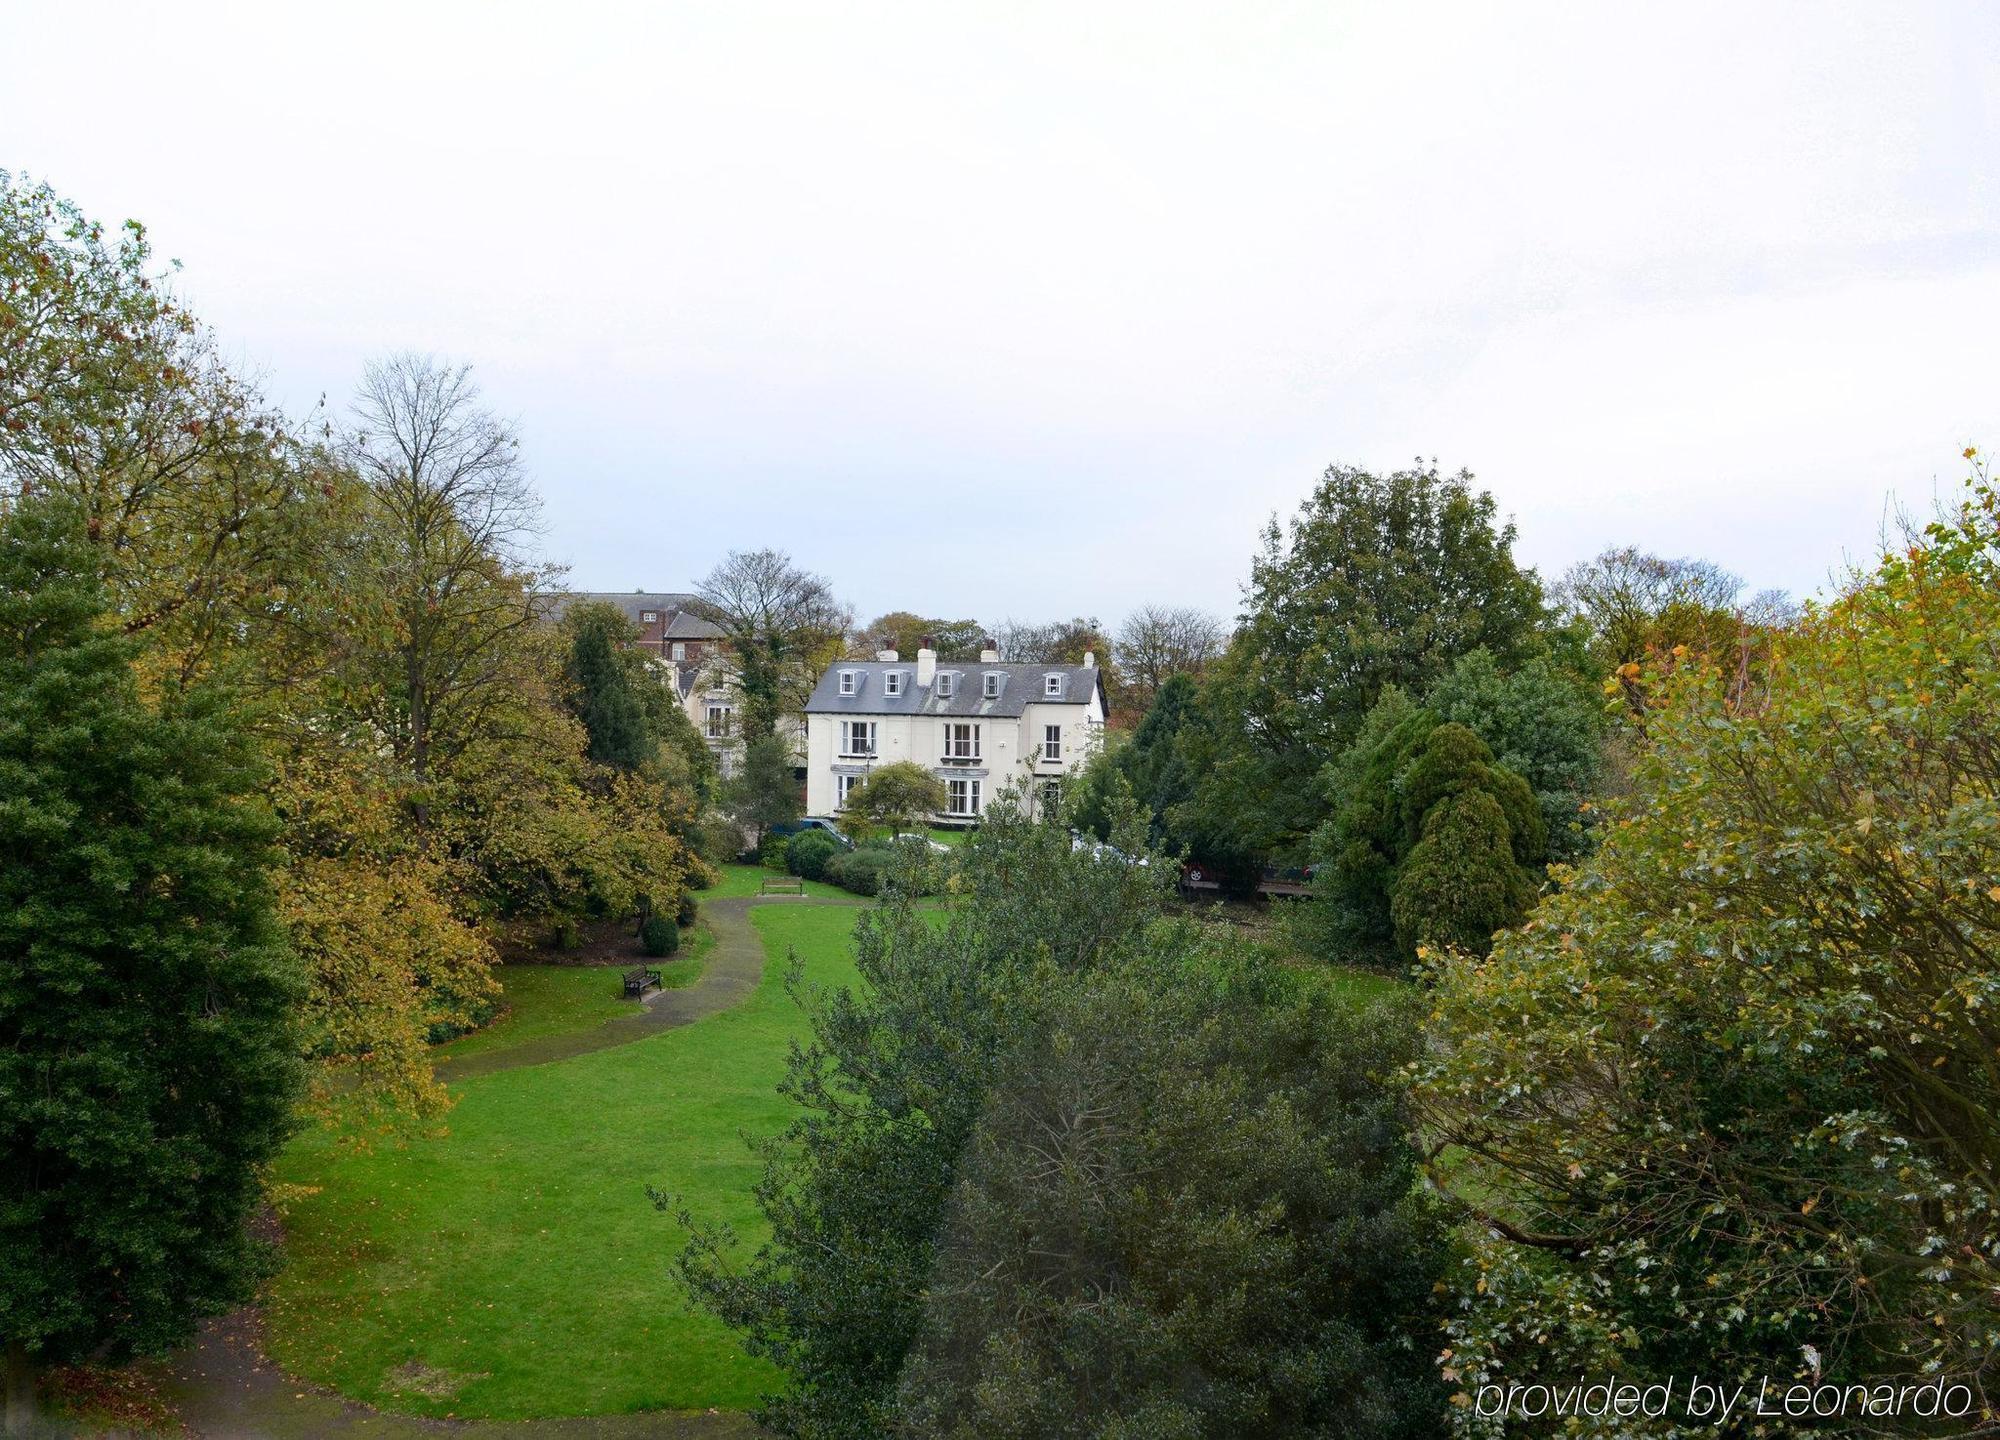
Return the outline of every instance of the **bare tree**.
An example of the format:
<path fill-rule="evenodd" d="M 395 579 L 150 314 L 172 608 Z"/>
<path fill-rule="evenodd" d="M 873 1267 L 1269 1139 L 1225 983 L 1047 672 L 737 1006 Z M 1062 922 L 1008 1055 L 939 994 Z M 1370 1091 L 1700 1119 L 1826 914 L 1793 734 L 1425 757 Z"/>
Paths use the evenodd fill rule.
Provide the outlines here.
<path fill-rule="evenodd" d="M 773 733 L 780 716 L 802 709 L 822 668 L 840 655 L 853 618 L 850 611 L 835 598 L 826 579 L 795 564 L 785 552 L 765 549 L 732 552 L 696 586 L 701 611 L 724 631 L 735 658 L 743 701 L 743 733 L 750 740 Z"/>
<path fill-rule="evenodd" d="M 1629 546 L 1609 549 L 1593 559 L 1572 566 L 1550 593 L 1559 614 L 1586 634 L 1600 663 L 1612 666 L 1641 658 L 1650 650 L 1682 644 L 1711 653 L 1721 653 L 1734 644 L 1741 625 L 1783 626 L 1794 612 L 1790 600 L 1780 592 L 1761 592 L 1746 606 L 1738 604 L 1744 580 L 1713 562 L 1692 558 L 1665 558 Z"/>
<path fill-rule="evenodd" d="M 354 424 L 342 451 L 370 491 L 370 534 L 396 671 L 381 688 L 380 719 L 403 765 L 420 786 L 428 779 L 441 746 L 454 747 L 478 732 L 491 711 L 511 698 L 516 636 L 536 618 L 524 565 L 527 546 L 537 532 L 539 503 L 521 468 L 514 428 L 483 406 L 469 367 L 406 352 L 368 365 L 352 409 Z"/>
<path fill-rule="evenodd" d="M 1174 675 L 1185 674 L 1197 679 L 1222 654 L 1227 642 L 1227 631 L 1219 619 L 1200 608 L 1147 605 L 1134 612 L 1119 629 L 1116 643 L 1118 660 L 1132 706 L 1140 712 L 1150 707 L 1161 686 Z"/>

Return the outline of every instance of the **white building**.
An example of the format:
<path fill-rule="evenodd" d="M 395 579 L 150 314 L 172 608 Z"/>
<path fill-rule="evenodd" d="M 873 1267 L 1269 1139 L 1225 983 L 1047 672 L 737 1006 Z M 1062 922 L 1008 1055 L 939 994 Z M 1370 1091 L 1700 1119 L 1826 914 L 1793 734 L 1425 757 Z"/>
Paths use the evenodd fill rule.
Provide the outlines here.
<path fill-rule="evenodd" d="M 940 824 L 972 824 L 1000 790 L 1012 784 L 1038 809 L 1059 799 L 1061 783 L 1099 744 L 1106 713 L 1101 673 L 1090 655 L 1078 666 L 1001 663 L 991 641 L 976 662 L 941 662 L 927 643 L 907 662 L 894 651 L 881 651 L 875 661 L 837 661 L 820 679 L 807 706 L 807 814 L 836 815 L 851 790 L 878 765 L 913 760 L 945 783 L 950 799 Z"/>

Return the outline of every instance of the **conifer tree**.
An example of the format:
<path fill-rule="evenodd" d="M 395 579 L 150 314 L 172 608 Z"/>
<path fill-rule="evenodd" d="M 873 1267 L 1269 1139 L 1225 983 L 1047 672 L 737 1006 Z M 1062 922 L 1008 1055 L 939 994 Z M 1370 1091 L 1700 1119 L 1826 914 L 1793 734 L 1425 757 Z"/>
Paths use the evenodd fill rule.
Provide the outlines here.
<path fill-rule="evenodd" d="M 81 516 L 64 502 L 31 497 L 0 521 L 0 1341 L 7 1355 L 9 1433 L 23 1433 L 31 1422 L 34 1372 L 42 1365 L 100 1353 L 115 1361 L 182 1342 L 196 1319 L 245 1300 L 263 1268 L 264 1248 L 245 1228 L 259 1195 L 259 1173 L 285 1137 L 300 1066 L 288 1016 L 297 990 L 265 877 L 270 822 L 251 797 L 259 779 L 245 732 L 222 709 L 223 696 L 199 688 L 150 705 L 132 669 L 134 646 L 106 617 L 108 598 Z"/>

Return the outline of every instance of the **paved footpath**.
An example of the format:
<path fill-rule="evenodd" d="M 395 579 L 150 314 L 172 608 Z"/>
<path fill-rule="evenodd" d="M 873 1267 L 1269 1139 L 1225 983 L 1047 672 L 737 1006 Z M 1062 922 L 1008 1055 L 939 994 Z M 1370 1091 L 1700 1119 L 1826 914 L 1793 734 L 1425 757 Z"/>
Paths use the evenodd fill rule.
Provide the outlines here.
<path fill-rule="evenodd" d="M 363 1440 L 641 1440 L 752 1440 L 765 1434 L 740 1412 L 650 1412 L 604 1417 L 556 1418 L 505 1422 L 428 1419 L 378 1411 L 286 1374 L 264 1356 L 261 1312 L 253 1306 L 204 1324 L 193 1346 L 170 1360 L 161 1390 L 179 1411 L 191 1435 L 209 1440 Z M 702 901 L 701 912 L 716 937 L 700 978 L 691 987 L 654 993 L 640 1011 L 587 1030 L 553 1036 L 439 1065 L 438 1075 L 450 1084 L 505 1069 L 551 1063 L 627 1043 L 728 1010 L 748 999 L 763 978 L 763 944 L 747 915 L 752 904 L 861 906 L 856 900 L 786 897 L 733 897 Z"/>

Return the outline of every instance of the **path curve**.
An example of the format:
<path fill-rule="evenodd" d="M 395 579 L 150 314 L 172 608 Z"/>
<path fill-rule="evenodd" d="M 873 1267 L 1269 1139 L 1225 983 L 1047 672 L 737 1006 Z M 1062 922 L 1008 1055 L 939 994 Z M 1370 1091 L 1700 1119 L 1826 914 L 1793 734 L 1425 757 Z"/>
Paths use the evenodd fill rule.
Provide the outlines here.
<path fill-rule="evenodd" d="M 866 902 L 825 897 L 722 897 L 701 902 L 700 909 L 716 938 L 699 979 L 687 988 L 657 990 L 645 998 L 639 1011 L 617 1017 L 594 1028 L 545 1036 L 517 1045 L 455 1059 L 448 1056 L 438 1062 L 435 1072 L 447 1084 L 502 1070 L 555 1062 L 637 1041 L 665 1029 L 677 1028 L 747 1002 L 761 982 L 765 958 L 761 939 L 747 917 L 750 907 L 770 904 L 862 907 Z M 610 976 L 617 967 L 604 967 Z"/>
<path fill-rule="evenodd" d="M 753 1440 L 766 1434 L 746 1416 L 735 1412 L 644 1412 L 611 1416 L 499 1421 L 431 1419 L 376 1410 L 286 1374 L 265 1356 L 262 1310 L 250 1307 L 202 1324 L 194 1344 L 167 1362 L 161 1388 L 193 1436 L 211 1440 L 442 1440 Z M 828 897 L 721 897 L 700 903 L 717 941 L 696 984 L 647 997 L 643 1009 L 588 1030 L 531 1040 L 515 1047 L 438 1064 L 439 1077 L 449 1083 L 512 1068 L 549 1063 L 621 1045 L 725 1011 L 746 1001 L 762 982 L 763 944 L 749 918 L 750 907 L 765 904 L 862 907 L 865 902 Z"/>

